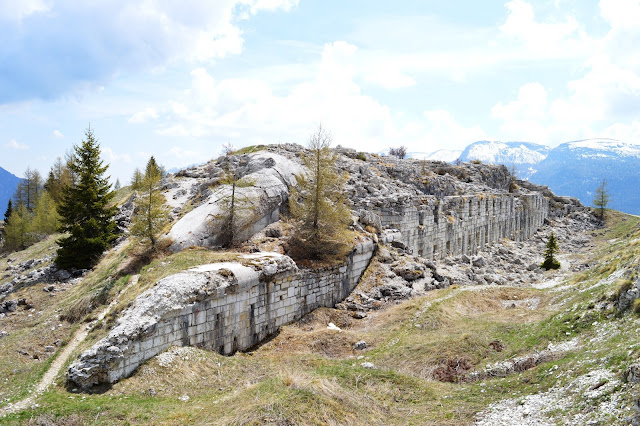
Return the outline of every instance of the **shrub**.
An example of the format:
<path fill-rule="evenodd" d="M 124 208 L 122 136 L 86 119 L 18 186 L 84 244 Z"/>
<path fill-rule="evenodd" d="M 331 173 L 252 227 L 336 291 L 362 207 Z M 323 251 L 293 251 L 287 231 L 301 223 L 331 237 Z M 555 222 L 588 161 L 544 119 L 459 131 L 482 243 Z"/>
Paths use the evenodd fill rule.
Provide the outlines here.
<path fill-rule="evenodd" d="M 400 159 L 404 159 L 406 156 L 407 152 L 407 148 L 404 146 L 399 146 L 401 147 L 394 148 L 390 148 L 389 153 L 389 155 L 394 156 Z"/>
<path fill-rule="evenodd" d="M 639 314 L 640 314 L 640 298 L 634 300 L 632 308 L 634 313 Z"/>
<path fill-rule="evenodd" d="M 356 159 L 358 159 L 362 161 L 366 161 L 367 160 L 366 156 L 364 152 L 358 152 L 356 156 Z"/>

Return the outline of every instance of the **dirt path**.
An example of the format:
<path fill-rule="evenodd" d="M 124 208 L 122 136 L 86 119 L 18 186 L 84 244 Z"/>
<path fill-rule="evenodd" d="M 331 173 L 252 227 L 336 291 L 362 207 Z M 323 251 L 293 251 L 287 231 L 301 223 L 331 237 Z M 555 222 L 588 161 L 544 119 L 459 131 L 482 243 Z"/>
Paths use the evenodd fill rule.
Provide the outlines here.
<path fill-rule="evenodd" d="M 109 305 L 98 314 L 96 321 L 84 327 L 77 330 L 69 342 L 58 355 L 35 388 L 30 396 L 24 399 L 8 405 L 4 408 L 0 408 L 0 416 L 21 411 L 31 407 L 35 402 L 36 398 L 44 392 L 54 381 L 69 358 L 71 354 L 86 337 L 91 330 L 94 323 L 101 321 L 112 308 L 116 305 L 119 300 L 120 295 L 124 294 L 130 287 L 137 285 L 139 277 L 139 275 L 133 275 L 128 284 Z"/>

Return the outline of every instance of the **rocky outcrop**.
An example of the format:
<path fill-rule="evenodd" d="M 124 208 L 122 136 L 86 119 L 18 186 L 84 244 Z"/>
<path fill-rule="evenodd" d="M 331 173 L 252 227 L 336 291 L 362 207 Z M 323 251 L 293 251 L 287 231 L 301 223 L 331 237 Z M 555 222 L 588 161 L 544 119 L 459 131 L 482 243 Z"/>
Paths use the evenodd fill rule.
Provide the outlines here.
<path fill-rule="evenodd" d="M 224 166 L 232 171 L 251 185 L 246 187 L 236 187 L 236 196 L 238 200 L 246 200 L 247 206 L 238 214 L 245 215 L 246 225 L 239 239 L 246 239 L 269 224 L 278 221 L 281 207 L 288 199 L 289 187 L 295 184 L 295 175 L 305 172 L 300 164 L 282 155 L 267 150 L 224 160 L 232 163 Z M 171 250 L 178 251 L 191 246 L 214 247 L 222 245 L 219 230 L 212 226 L 212 220 L 224 212 L 224 200 L 231 196 L 231 185 L 220 184 L 221 165 L 217 169 L 212 167 L 213 178 L 206 180 L 197 186 L 199 192 L 205 194 L 204 201 L 181 218 L 172 228 L 168 235 L 173 242 Z"/>

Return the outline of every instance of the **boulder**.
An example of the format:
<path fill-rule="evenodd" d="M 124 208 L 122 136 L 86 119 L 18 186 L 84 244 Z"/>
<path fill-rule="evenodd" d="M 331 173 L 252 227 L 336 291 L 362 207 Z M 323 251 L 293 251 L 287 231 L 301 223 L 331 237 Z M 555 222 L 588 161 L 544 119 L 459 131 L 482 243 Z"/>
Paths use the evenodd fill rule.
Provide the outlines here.
<path fill-rule="evenodd" d="M 482 267 L 486 266 L 486 262 L 484 258 L 481 256 L 476 256 L 471 259 L 473 266 L 478 267 Z"/>
<path fill-rule="evenodd" d="M 368 346 L 366 342 L 367 341 L 361 340 L 354 344 L 354 350 L 358 350 L 360 351 L 366 349 Z"/>
<path fill-rule="evenodd" d="M 640 363 L 634 363 L 629 366 L 626 370 L 624 374 L 624 377 L 627 382 L 632 383 L 639 383 L 640 381 Z"/>

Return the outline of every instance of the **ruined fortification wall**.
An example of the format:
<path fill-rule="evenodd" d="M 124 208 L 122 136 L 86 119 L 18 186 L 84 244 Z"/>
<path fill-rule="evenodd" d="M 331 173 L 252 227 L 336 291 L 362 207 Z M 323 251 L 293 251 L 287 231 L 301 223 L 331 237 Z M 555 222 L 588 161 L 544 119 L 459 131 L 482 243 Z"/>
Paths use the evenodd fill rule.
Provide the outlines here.
<path fill-rule="evenodd" d="M 450 255 L 473 254 L 486 244 L 494 243 L 504 237 L 516 241 L 523 241 L 535 233 L 542 225 L 548 213 L 548 201 L 540 192 L 522 195 L 504 194 L 483 194 L 467 196 L 452 196 L 439 199 L 431 199 L 426 202 L 410 204 L 398 204 L 385 207 L 372 208 L 371 211 L 379 215 L 384 228 L 394 228 L 400 231 L 404 245 L 417 255 L 432 259 L 439 259 Z"/>
<path fill-rule="evenodd" d="M 313 270 L 299 270 L 288 256 L 261 253 L 246 256 L 244 263 L 224 263 L 205 265 L 163 279 L 153 288 L 138 298 L 133 307 L 127 310 L 107 337 L 82 354 L 79 360 L 69 367 L 68 378 L 73 384 L 85 389 L 101 383 L 112 383 L 130 375 L 142 363 L 173 345 L 196 346 L 228 354 L 250 348 L 277 332 L 280 327 L 297 320 L 317 307 L 331 307 L 348 296 L 357 284 L 372 257 L 376 247 L 372 241 L 359 243 L 343 265 Z"/>
<path fill-rule="evenodd" d="M 275 333 L 281 326 L 297 320 L 317 307 L 332 307 L 350 294 L 368 265 L 376 247 L 372 241 L 359 244 L 343 265 L 317 270 L 299 270 L 289 257 L 273 253 L 248 254 L 240 263 L 221 263 L 201 266 L 163 279 L 153 288 L 137 299 L 133 307 L 127 310 L 109 335 L 83 354 L 69 369 L 69 380 L 84 389 L 100 383 L 112 383 L 130 375 L 141 363 L 174 345 L 197 346 L 227 354 L 251 348 Z M 481 247 L 504 238 L 521 241 L 530 237 L 542 224 L 548 213 L 548 201 L 540 192 L 522 195 L 504 194 L 483 194 L 439 198 L 430 197 L 412 202 L 392 203 L 384 207 L 371 207 L 368 212 L 378 214 L 382 228 L 395 228 L 399 232 L 384 232 L 383 242 L 399 241 L 416 255 L 432 258 L 461 254 L 473 254 Z"/>

